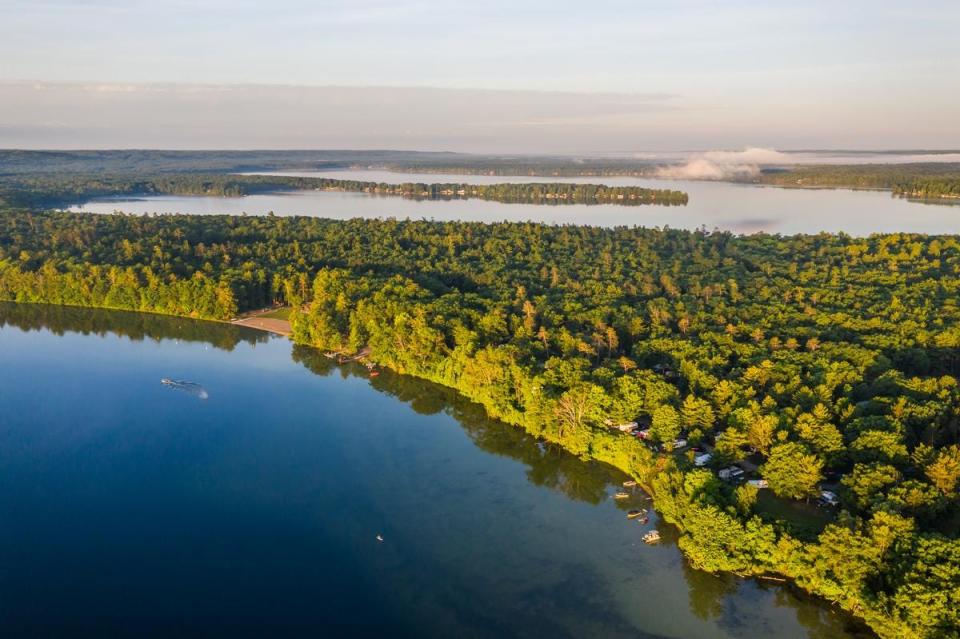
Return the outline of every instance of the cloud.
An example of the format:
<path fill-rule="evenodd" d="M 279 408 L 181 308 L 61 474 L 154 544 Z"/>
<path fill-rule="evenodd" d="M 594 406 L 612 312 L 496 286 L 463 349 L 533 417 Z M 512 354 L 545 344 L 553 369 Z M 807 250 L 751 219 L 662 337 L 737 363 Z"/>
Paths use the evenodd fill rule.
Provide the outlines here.
<path fill-rule="evenodd" d="M 682 108 L 681 97 L 662 93 L 595 93 L 370 86 L 366 87 L 229 84 L 175 84 L 0 82 L 0 146 L 63 148 L 147 147 L 152 148 L 393 148 L 511 153 L 524 152 L 569 153 L 621 149 L 627 132 L 644 139 L 657 128 L 657 118 L 675 114 Z"/>
<path fill-rule="evenodd" d="M 779 164 L 788 164 L 793 162 L 788 155 L 772 149 L 753 147 L 749 147 L 741 151 L 710 151 L 693 155 L 684 164 L 662 167 L 657 170 L 657 177 L 679 179 L 720 180 L 731 179 L 748 179 L 759 175 L 762 165 Z"/>

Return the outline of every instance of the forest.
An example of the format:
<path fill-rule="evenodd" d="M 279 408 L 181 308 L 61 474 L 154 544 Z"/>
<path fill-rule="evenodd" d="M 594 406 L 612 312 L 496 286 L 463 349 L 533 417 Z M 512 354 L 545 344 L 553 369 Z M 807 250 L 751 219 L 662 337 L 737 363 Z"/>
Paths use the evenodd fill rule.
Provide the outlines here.
<path fill-rule="evenodd" d="M 960 163 L 915 163 L 911 164 L 837 165 L 824 165 L 792 168 L 788 170 L 764 172 L 758 180 L 763 183 L 784 186 L 826 187 L 833 188 L 861 188 L 890 190 L 894 195 L 922 199 L 953 198 L 960 197 Z"/>
<path fill-rule="evenodd" d="M 785 579 L 862 618 L 882 637 L 957 637 L 960 624 L 960 284 L 960 236 L 876 235 L 738 236 L 723 232 L 543 225 L 281 217 L 103 215 L 6 209 L 0 213 L 0 300 L 126 309 L 227 321 L 241 311 L 278 303 L 291 306 L 295 342 L 318 349 L 351 352 L 368 345 L 377 364 L 455 389 L 495 417 L 579 455 L 620 467 L 653 493 L 659 514 L 680 529 L 680 547 L 696 569 Z M 717 471 L 737 463 L 769 487 L 721 480 Z M 646 442 L 614 427 L 632 420 L 648 430 Z M 824 488 L 837 493 L 839 506 L 813 506 Z M 712 459 L 698 467 L 692 446 L 711 451 Z"/>
<path fill-rule="evenodd" d="M 81 173 L 60 175 L 36 174 L 0 177 L 0 205 L 31 208 L 60 206 L 97 197 L 120 195 L 153 195 L 157 194 L 227 196 L 241 196 L 253 193 L 283 190 L 323 190 L 356 192 L 416 199 L 448 200 L 473 198 L 512 203 L 549 204 L 684 205 L 689 201 L 686 193 L 668 189 L 651 189 L 639 187 L 613 187 L 597 184 L 545 183 L 475 185 L 458 183 L 404 183 L 392 184 L 367 181 L 323 178 L 256 175 L 192 174 L 162 174 L 155 176 L 104 176 Z"/>

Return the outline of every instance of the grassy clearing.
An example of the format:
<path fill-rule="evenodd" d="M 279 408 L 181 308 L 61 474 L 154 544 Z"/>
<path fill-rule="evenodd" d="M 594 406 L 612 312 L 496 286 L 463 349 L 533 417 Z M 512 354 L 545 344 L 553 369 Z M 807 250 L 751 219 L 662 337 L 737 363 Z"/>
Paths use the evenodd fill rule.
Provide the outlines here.
<path fill-rule="evenodd" d="M 777 522 L 786 527 L 789 532 L 795 537 L 806 540 L 815 539 L 827 524 L 835 518 L 836 509 L 828 507 L 819 507 L 815 504 L 790 500 L 778 497 L 769 490 L 760 490 L 756 506 L 756 513 L 765 521 L 771 523 Z"/>
<path fill-rule="evenodd" d="M 265 314 L 261 315 L 262 318 L 277 319 L 289 321 L 291 311 L 291 307 L 282 307 Z"/>

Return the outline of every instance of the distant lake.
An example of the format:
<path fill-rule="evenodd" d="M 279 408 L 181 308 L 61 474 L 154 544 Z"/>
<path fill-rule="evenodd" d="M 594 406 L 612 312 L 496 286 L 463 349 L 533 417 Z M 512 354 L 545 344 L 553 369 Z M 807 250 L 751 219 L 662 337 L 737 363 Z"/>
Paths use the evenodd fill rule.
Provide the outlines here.
<path fill-rule="evenodd" d="M 337 367 L 311 349 L 235 326 L 139 314 L 0 303 L 0 636 L 213 637 L 703 637 L 850 637 L 847 618 L 784 587 L 691 571 L 674 545 L 675 532 L 653 517 L 646 526 L 625 519 L 624 510 L 645 504 L 639 497 L 620 505 L 609 498 L 625 477 L 610 467 L 581 460 L 496 421 L 444 388 L 387 372 L 370 380 L 362 367 Z M 207 396 L 159 383 L 163 377 L 192 382 L 205 388 Z M 661 546 L 644 546 L 639 537 L 654 526 L 667 538 Z"/>
<path fill-rule="evenodd" d="M 304 215 L 337 219 L 386 217 L 445 220 L 494 221 L 534 221 L 550 223 L 607 226 L 631 226 L 720 229 L 745 234 L 760 232 L 787 234 L 833 232 L 862 236 L 873 233 L 910 232 L 934 234 L 960 233 L 960 206 L 917 202 L 893 197 L 889 192 L 839 189 L 798 189 L 719 182 L 676 180 L 657 180 L 622 177 L 564 178 L 393 173 L 388 171 L 344 170 L 340 171 L 277 172 L 270 175 L 289 175 L 386 182 L 448 182 L 481 183 L 566 181 L 667 188 L 687 192 L 691 198 L 687 206 L 558 205 L 510 204 L 480 200 L 420 201 L 391 196 L 321 191 L 295 191 L 259 194 L 242 197 L 166 196 L 102 198 L 74 206 L 70 210 L 110 213 L 118 210 L 131 213 L 251 214 Z"/>

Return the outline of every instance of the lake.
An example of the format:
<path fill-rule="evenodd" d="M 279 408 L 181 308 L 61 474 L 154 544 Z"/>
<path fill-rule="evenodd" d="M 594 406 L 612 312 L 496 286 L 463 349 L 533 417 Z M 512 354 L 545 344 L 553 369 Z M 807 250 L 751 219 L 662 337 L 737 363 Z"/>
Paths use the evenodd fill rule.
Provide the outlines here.
<path fill-rule="evenodd" d="M 516 429 L 485 418 L 482 410 L 444 388 L 388 372 L 370 380 L 361 366 L 337 367 L 316 352 L 247 328 L 150 315 L 35 305 L 0 304 L 0 635 L 7 636 L 165 637 L 169 636 L 622 637 L 853 637 L 850 619 L 785 587 L 696 572 L 686 567 L 674 543 L 675 532 L 652 517 L 647 525 L 625 520 L 624 511 L 646 503 L 640 494 L 623 504 L 609 498 L 626 477 L 608 466 L 585 462 Z M 639 539 L 651 526 L 661 529 L 666 543 L 647 547 Z M 161 384 L 164 377 L 197 383 L 205 392 Z"/>
<path fill-rule="evenodd" d="M 370 194 L 320 191 L 292 191 L 251 195 L 243 197 L 165 196 L 102 198 L 74 206 L 69 210 L 111 213 L 117 210 L 132 213 L 251 214 L 304 215 L 337 219 L 386 217 L 490 222 L 509 221 L 536 221 L 557 224 L 620 225 L 654 227 L 721 229 L 743 234 L 761 232 L 785 234 L 829 232 L 842 232 L 860 237 L 874 233 L 909 232 L 933 234 L 952 234 L 960 232 L 960 205 L 921 203 L 894 197 L 888 192 L 838 189 L 798 189 L 719 182 L 682 180 L 656 180 L 625 177 L 563 178 L 393 173 L 369 170 L 278 172 L 271 175 L 290 175 L 397 183 L 406 181 L 482 183 L 568 181 L 674 189 L 688 192 L 690 199 L 687 206 L 557 205 L 516 204 L 477 200 L 428 201 Z"/>

